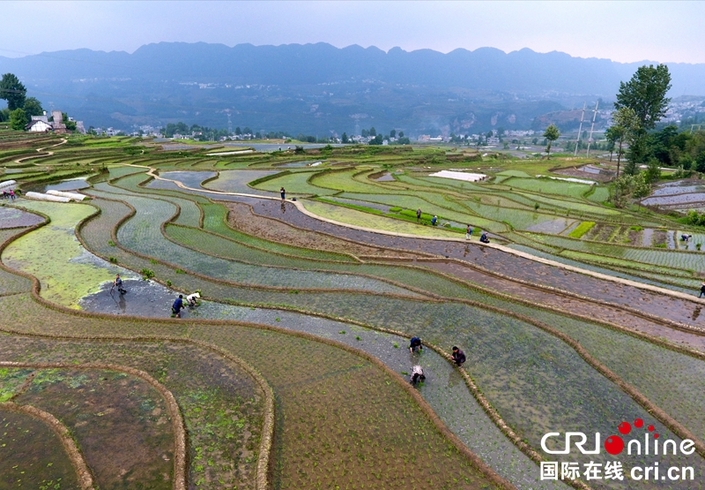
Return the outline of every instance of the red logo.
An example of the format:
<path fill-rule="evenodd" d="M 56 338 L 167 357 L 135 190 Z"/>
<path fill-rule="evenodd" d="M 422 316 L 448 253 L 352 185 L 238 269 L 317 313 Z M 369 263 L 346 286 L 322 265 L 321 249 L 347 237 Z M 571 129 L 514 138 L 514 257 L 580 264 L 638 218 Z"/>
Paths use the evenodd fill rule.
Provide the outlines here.
<path fill-rule="evenodd" d="M 604 445 L 605 450 L 612 455 L 620 454 L 624 450 L 625 444 L 621 436 L 614 434 L 606 438 Z M 618 432 L 623 435 L 629 435 L 632 429 L 631 423 L 624 421 L 618 426 Z M 636 418 L 633 423 L 635 428 L 639 429 L 644 426 L 644 421 L 640 418 Z M 646 428 L 648 432 L 654 432 L 655 428 L 654 425 L 650 425 Z M 660 434 L 654 433 L 652 438 L 658 439 Z"/>

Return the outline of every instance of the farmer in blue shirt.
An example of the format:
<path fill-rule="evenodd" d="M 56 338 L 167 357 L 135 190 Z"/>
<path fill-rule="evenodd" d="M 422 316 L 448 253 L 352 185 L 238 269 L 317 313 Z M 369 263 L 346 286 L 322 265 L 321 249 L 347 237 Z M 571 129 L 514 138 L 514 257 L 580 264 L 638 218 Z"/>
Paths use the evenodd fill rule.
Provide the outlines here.
<path fill-rule="evenodd" d="M 179 296 L 174 302 L 172 306 L 172 314 L 177 317 L 181 319 L 181 310 L 182 310 L 184 306 L 183 299 L 183 295 L 179 295 Z"/>
<path fill-rule="evenodd" d="M 410 339 L 410 344 L 409 349 L 411 353 L 422 350 L 423 346 L 420 338 L 416 336 L 415 336 Z"/>

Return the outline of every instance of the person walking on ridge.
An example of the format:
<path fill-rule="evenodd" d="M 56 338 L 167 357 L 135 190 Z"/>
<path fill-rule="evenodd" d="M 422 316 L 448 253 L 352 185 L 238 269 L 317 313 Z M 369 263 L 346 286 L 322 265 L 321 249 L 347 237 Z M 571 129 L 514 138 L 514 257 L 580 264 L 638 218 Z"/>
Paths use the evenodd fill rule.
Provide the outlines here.
<path fill-rule="evenodd" d="M 280 195 L 282 200 L 286 200 L 285 199 L 286 192 L 284 187 L 281 187 L 280 190 Z"/>

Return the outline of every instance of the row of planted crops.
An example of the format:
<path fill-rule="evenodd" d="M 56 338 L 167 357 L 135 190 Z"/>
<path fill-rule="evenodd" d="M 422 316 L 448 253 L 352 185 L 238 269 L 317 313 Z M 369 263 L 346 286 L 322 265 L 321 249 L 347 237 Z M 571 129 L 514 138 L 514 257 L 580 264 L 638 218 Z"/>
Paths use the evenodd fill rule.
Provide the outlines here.
<path fill-rule="evenodd" d="M 93 197 L 89 204 L 38 203 L 21 199 L 10 208 L 13 222 L 2 231 L 2 278 L 3 360 L 25 363 L 1 370 L 0 401 L 49 411 L 72 434 L 97 486 L 110 489 L 138 483 L 149 488 L 177 487 L 181 477 L 192 488 L 274 487 L 281 488 L 478 488 L 507 485 L 523 488 L 564 488 L 563 482 L 540 479 L 541 437 L 549 431 L 613 434 L 621 421 L 640 418 L 657 425 L 662 439 L 702 438 L 703 361 L 696 355 L 527 301 L 424 264 L 426 259 L 445 256 L 510 276 L 530 273 L 549 286 L 592 297 L 598 309 L 606 283 L 591 275 L 581 284 L 555 266 L 526 267 L 513 254 L 479 247 L 479 229 L 491 231 L 494 241 L 570 263 L 588 262 L 592 271 L 622 275 L 685 291 L 698 269 L 697 252 L 590 240 L 591 225 L 581 237 L 569 234 L 586 221 L 624 229 L 669 230 L 667 220 L 604 208 L 605 188 L 536 178 L 513 170 L 498 172 L 496 182 L 477 184 L 430 177 L 423 167 L 394 167 L 410 155 L 372 155 L 360 165 L 354 153 L 310 158 L 249 155 L 222 157 L 157 152 L 153 147 L 128 157 L 119 144 L 100 164 L 84 192 Z M 36 457 L 2 460 L 9 483 L 26 482 L 27 488 L 63 482 L 64 489 L 75 486 L 77 463 L 61 451 L 38 449 L 56 435 L 29 415 L 6 409 L 9 445 Z M 204 302 L 180 319 L 169 319 L 169 304 L 177 294 L 199 290 Z M 701 476 L 705 462 L 697 454 L 659 457 L 661 465 L 690 466 Z M 41 163 L 86 158 L 83 147 L 63 145 Z M 627 480 L 587 481 L 594 488 L 658 487 L 660 483 Z M 444 358 L 451 345 L 461 345 L 469 360 L 459 371 Z M 428 380 L 415 390 L 405 382 L 414 363 L 423 364 Z M 411 355 L 405 345 L 413 334 L 439 349 Z M 611 457 L 582 455 L 575 451 L 559 460 L 606 463 Z M 622 457 L 626 467 L 652 465 L 653 455 Z M 251 224 L 231 220 L 237 205 L 252 210 Z M 305 243 L 294 243 L 267 232 L 269 226 L 290 237 L 314 234 Z M 112 292 L 109 281 L 122 272 L 129 293 Z M 376 257 L 355 253 L 354 243 L 385 250 Z M 383 236 L 318 219 L 396 233 Z M 184 459 L 177 456 L 180 428 L 187 434 Z M 24 235 L 33 217 L 42 215 L 47 223 Z M 677 488 L 699 488 L 699 481 L 668 482 Z M 282 186 L 299 206 L 277 199 Z M 469 244 L 463 238 L 468 222 L 477 229 Z M 35 435 L 36 447 L 26 445 L 26 429 Z M 322 247 L 334 238 L 351 244 Z M 173 396 L 179 410 L 170 409 L 167 393 Z M 436 214 L 441 226 L 426 223 Z M 89 429 L 101 423 L 106 433 Z"/>

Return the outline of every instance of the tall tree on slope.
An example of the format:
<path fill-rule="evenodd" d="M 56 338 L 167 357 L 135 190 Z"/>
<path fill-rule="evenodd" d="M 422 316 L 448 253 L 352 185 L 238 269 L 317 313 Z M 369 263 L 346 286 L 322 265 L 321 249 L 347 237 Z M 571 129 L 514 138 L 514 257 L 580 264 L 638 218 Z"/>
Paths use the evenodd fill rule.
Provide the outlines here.
<path fill-rule="evenodd" d="M 14 74 L 10 73 L 5 73 L 0 81 L 0 99 L 6 99 L 8 106 L 8 110 L 12 111 L 23 108 L 26 96 L 26 89 L 24 86 Z"/>
<path fill-rule="evenodd" d="M 667 65 L 660 64 L 655 67 L 652 65 L 639 67 L 629 82 L 620 82 L 620 87 L 616 97 L 615 109 L 629 108 L 633 110 L 639 123 L 637 133 L 630 143 L 629 154 L 629 160 L 635 164 L 643 161 L 646 151 L 646 135 L 666 113 L 670 99 L 665 96 L 671 87 L 671 78 Z"/>

